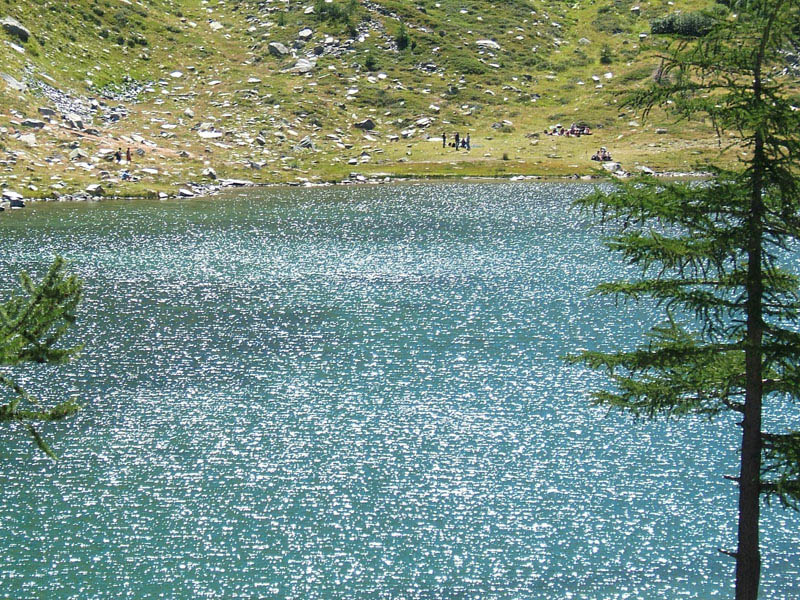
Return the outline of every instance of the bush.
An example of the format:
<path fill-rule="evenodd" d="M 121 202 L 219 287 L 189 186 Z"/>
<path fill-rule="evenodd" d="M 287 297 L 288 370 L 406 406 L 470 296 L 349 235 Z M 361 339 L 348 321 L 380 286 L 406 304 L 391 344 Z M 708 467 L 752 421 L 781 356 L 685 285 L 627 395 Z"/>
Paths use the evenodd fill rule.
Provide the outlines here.
<path fill-rule="evenodd" d="M 366 57 L 364 64 L 365 69 L 370 72 L 378 70 L 379 66 L 378 67 L 377 61 L 375 57 L 372 53 L 368 53 Z"/>
<path fill-rule="evenodd" d="M 452 57 L 451 64 L 455 71 L 461 74 L 484 74 L 487 70 L 484 64 L 474 57 L 466 55 L 457 55 Z"/>
<path fill-rule="evenodd" d="M 358 0 L 350 0 L 346 3 L 333 2 L 329 3 L 324 0 L 317 0 L 314 6 L 315 14 L 319 20 L 337 22 L 348 23 L 355 13 L 358 7 Z"/>
<path fill-rule="evenodd" d="M 658 19 L 651 21 L 651 34 L 672 34 L 687 37 L 703 37 L 710 31 L 713 25 L 713 19 L 709 16 L 700 12 L 693 12 L 689 13 L 675 12 Z"/>
<path fill-rule="evenodd" d="M 399 50 L 405 50 L 410 44 L 410 38 L 406 29 L 405 25 L 401 22 L 398 33 L 395 38 L 397 45 Z"/>
<path fill-rule="evenodd" d="M 600 52 L 599 61 L 601 64 L 606 65 L 611 64 L 613 60 L 613 55 L 610 48 L 608 44 L 604 44 L 601 48 Z"/>

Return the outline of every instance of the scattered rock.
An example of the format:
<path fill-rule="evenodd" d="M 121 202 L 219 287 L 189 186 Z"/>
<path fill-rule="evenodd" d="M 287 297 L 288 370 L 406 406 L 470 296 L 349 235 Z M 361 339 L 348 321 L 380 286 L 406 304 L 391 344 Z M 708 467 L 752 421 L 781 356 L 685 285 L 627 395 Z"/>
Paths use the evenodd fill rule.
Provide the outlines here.
<path fill-rule="evenodd" d="M 91 184 L 87 186 L 85 191 L 89 194 L 94 197 L 98 197 L 104 195 L 105 191 L 101 184 L 94 183 L 96 184 Z"/>
<path fill-rule="evenodd" d="M 48 118 L 52 118 L 56 116 L 56 112 L 52 109 L 47 107 L 39 107 L 38 110 L 39 114 L 43 116 Z"/>
<path fill-rule="evenodd" d="M 31 34 L 29 30 L 22 25 L 19 21 L 11 17 L 4 17 L 0 22 L 0 24 L 6 32 L 18 38 L 23 42 L 27 42 Z"/>
<path fill-rule="evenodd" d="M 299 32 L 298 35 L 298 39 L 305 41 L 309 40 L 312 36 L 313 35 L 313 31 L 309 28 L 305 28 Z"/>
<path fill-rule="evenodd" d="M 315 61 L 303 58 L 300 58 L 290 70 L 290 71 L 303 74 L 303 73 L 307 73 L 313 70 L 315 66 Z"/>
<path fill-rule="evenodd" d="M 209 167 L 203 170 L 202 173 L 203 176 L 213 180 L 217 180 L 217 175 L 214 169 Z"/>
<path fill-rule="evenodd" d="M 297 149 L 307 149 L 309 148 L 314 149 L 314 144 L 312 140 L 309 136 L 304 136 L 298 143 L 295 147 Z"/>
<path fill-rule="evenodd" d="M 40 120 L 32 119 L 26 119 L 21 122 L 22 127 L 27 127 L 35 129 L 41 129 L 45 127 L 45 122 Z"/>
<path fill-rule="evenodd" d="M 488 48 L 494 50 L 500 50 L 501 48 L 500 44 L 492 40 L 477 40 L 475 43 L 477 47 L 484 48 Z"/>
<path fill-rule="evenodd" d="M 83 130 L 84 128 L 84 123 L 83 119 L 80 115 L 73 113 L 67 113 L 63 118 L 69 128 Z"/>
<path fill-rule="evenodd" d="M 5 73 L 0 73 L 0 79 L 3 79 L 10 88 L 15 91 L 23 92 L 27 90 L 27 84 L 24 83 L 17 80 L 13 77 Z"/>
<path fill-rule="evenodd" d="M 372 130 L 375 128 L 375 124 L 370 117 L 361 121 L 354 123 L 354 127 L 359 129 L 366 130 Z"/>
<path fill-rule="evenodd" d="M 289 51 L 283 43 L 277 42 L 271 42 L 268 46 L 269 53 L 277 57 L 282 57 L 288 55 Z"/>
<path fill-rule="evenodd" d="M 37 143 L 36 137 L 34 133 L 28 133 L 19 136 L 19 140 L 24 143 L 30 147 L 36 147 Z"/>
<path fill-rule="evenodd" d="M 23 195 L 15 191 L 7 189 L 2 190 L 2 200 L 10 202 L 16 200 L 23 200 Z"/>
<path fill-rule="evenodd" d="M 667 134 L 668 132 L 668 130 L 664 128 L 657 128 L 655 131 L 656 134 Z"/>
<path fill-rule="evenodd" d="M 69 154 L 69 158 L 74 161 L 76 160 L 89 158 L 89 154 L 81 148 L 76 148 L 71 150 Z M 105 156 L 109 160 L 113 158 L 113 150 Z"/>
<path fill-rule="evenodd" d="M 194 192 L 186 188 L 180 188 L 178 191 L 178 195 L 181 197 L 190 198 L 195 196 Z"/>

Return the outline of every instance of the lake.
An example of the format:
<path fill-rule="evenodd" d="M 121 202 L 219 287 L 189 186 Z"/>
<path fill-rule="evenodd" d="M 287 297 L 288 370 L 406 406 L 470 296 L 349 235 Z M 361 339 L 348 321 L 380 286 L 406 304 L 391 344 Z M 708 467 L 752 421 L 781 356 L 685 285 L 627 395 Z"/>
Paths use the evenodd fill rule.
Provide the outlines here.
<path fill-rule="evenodd" d="M 23 431 L 0 430 L 0 597 L 64 599 L 139 598 L 586 599 L 731 598 L 734 562 L 716 549 L 735 549 L 736 487 L 721 476 L 738 472 L 738 430 L 733 419 L 640 422 L 590 405 L 586 397 L 603 379 L 581 367 L 564 365 L 564 354 L 590 348 L 630 347 L 658 316 L 648 307 L 621 306 L 586 294 L 599 282 L 634 274 L 600 245 L 601 230 L 568 209 L 571 201 L 593 188 L 579 183 L 450 183 L 371 187 L 254 190 L 211 199 L 34 205 L 0 216 L 0 286 L 3 298 L 19 269 L 41 274 L 56 253 L 64 255 L 86 284 L 75 340 L 86 344 L 82 359 L 65 367 L 25 368 L 18 375 L 31 390 L 54 399 L 75 393 L 86 407 L 73 419 L 43 429 L 61 459 L 56 463 L 40 455 Z M 763 510 L 763 599 L 800 598 L 800 518 L 775 506 Z"/>

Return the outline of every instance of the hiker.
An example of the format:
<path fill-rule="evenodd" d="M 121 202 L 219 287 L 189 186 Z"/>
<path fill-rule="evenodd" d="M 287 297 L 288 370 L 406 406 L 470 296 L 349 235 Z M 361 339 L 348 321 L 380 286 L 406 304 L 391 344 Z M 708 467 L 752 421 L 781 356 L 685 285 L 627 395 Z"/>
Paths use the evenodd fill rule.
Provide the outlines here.
<path fill-rule="evenodd" d="M 114 159 L 117 163 L 121 163 L 122 159 L 122 153 L 121 148 L 117 148 L 119 149 L 114 153 Z"/>
<path fill-rule="evenodd" d="M 132 160 L 131 150 L 129 146 L 126 150 L 126 161 L 131 164 Z"/>
<path fill-rule="evenodd" d="M 442 134 L 442 148 L 446 148 L 446 134 L 444 131 Z"/>
<path fill-rule="evenodd" d="M 460 140 L 460 136 L 458 132 L 457 131 L 454 135 L 455 145 L 456 150 L 460 149 L 459 148 Z"/>
<path fill-rule="evenodd" d="M 466 149 L 469 151 L 471 149 L 470 140 L 470 134 L 468 133 L 465 140 L 466 144 Z"/>

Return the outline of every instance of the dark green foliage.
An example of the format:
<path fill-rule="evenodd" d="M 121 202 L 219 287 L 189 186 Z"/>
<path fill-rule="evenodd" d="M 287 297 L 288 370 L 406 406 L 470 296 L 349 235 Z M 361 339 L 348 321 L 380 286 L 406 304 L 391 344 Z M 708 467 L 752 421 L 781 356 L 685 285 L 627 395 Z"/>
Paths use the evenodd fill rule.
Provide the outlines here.
<path fill-rule="evenodd" d="M 656 34 L 669 34 L 678 35 L 686 37 L 700 37 L 704 36 L 710 32 L 713 24 L 713 20 L 710 16 L 700 12 L 691 12 L 687 13 L 679 12 L 675 12 L 658 19 L 654 19 L 651 23 L 651 33 Z"/>
<path fill-rule="evenodd" d="M 470 75 L 471 74 L 478 75 L 483 74 L 487 71 L 487 67 L 476 58 L 472 56 L 464 54 L 451 56 L 450 64 L 457 73 Z"/>
<path fill-rule="evenodd" d="M 599 62 L 604 65 L 610 65 L 613 61 L 613 55 L 610 48 L 606 43 L 601 48 L 599 58 Z"/>
<path fill-rule="evenodd" d="M 379 68 L 377 61 L 374 54 L 368 53 L 365 58 L 364 66 L 366 70 L 372 72 L 378 70 Z"/>
<path fill-rule="evenodd" d="M 81 297 L 81 282 L 74 276 L 64 275 L 64 260 L 58 257 L 40 283 L 34 283 L 26 273 L 21 274 L 20 279 L 23 294 L 13 296 L 0 306 L 0 366 L 15 367 L 26 363 L 41 364 L 63 364 L 75 358 L 80 350 L 80 346 L 61 347 L 59 343 L 75 321 L 75 313 Z M 31 396 L 7 373 L 0 372 L 0 398 L 7 396 L 7 403 L 0 405 L 0 422 L 21 424 L 31 433 L 37 446 L 51 457 L 56 457 L 34 427 L 33 423 L 61 420 L 75 413 L 80 408 L 72 399 L 49 408 L 41 405 L 39 401 Z"/>
<path fill-rule="evenodd" d="M 595 402 L 646 416 L 715 415 L 732 412 L 741 416 L 742 438 L 740 457 L 738 546 L 736 553 L 736 600 L 757 600 L 760 574 L 759 523 L 760 498 L 776 498 L 787 508 L 800 506 L 800 431 L 790 429 L 797 426 L 800 391 L 800 281 L 793 257 L 800 239 L 800 113 L 794 109 L 794 81 L 785 69 L 785 52 L 796 40 L 794 29 L 800 13 L 800 0 L 756 0 L 740 7 L 740 18 L 712 20 L 699 40 L 675 42 L 666 56 L 662 76 L 649 88 L 631 96 L 627 104 L 643 111 L 644 117 L 658 104 L 687 119 L 710 119 L 721 133 L 732 134 L 737 146 L 749 150 L 738 171 L 717 171 L 714 179 L 703 184 L 665 183 L 644 180 L 622 185 L 612 194 L 597 193 L 577 202 L 581 208 L 597 214 L 612 230 L 606 244 L 641 271 L 641 279 L 603 284 L 596 291 L 628 302 L 648 299 L 664 311 L 665 321 L 651 330 L 644 344 L 630 351 L 586 352 L 572 360 L 607 372 L 611 387 L 593 394 Z M 767 404 L 793 416 L 788 427 L 771 433 L 762 429 L 762 409 Z"/>
<path fill-rule="evenodd" d="M 314 6 L 314 10 L 315 14 L 319 20 L 326 21 L 346 23 L 350 21 L 355 15 L 358 8 L 358 4 L 357 0 L 349 0 L 346 2 L 325 2 L 325 0 L 317 0 Z"/>
<path fill-rule="evenodd" d="M 401 22 L 399 30 L 395 38 L 395 41 L 397 45 L 399 50 L 402 51 L 409 47 L 411 41 L 405 25 Z"/>

